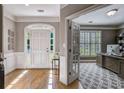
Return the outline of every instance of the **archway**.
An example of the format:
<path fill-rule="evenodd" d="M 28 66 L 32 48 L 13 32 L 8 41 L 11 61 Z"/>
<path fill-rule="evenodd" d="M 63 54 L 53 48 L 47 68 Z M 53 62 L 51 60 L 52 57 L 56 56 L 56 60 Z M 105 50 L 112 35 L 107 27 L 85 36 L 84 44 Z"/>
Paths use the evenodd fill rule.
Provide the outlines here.
<path fill-rule="evenodd" d="M 51 66 L 50 59 L 51 61 L 51 56 L 54 54 L 55 50 L 55 28 L 52 26 L 48 24 L 33 24 L 26 26 L 24 30 L 24 50 L 26 57 L 27 55 L 26 61 L 27 59 L 26 63 L 27 61 L 26 65 L 26 68 L 50 68 Z"/>

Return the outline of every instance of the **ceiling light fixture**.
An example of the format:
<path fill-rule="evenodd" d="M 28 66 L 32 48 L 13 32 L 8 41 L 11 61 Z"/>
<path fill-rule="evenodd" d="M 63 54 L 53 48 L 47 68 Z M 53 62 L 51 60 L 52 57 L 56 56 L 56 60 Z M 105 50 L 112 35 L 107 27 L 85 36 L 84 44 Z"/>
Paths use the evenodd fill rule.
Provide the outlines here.
<path fill-rule="evenodd" d="M 109 16 L 112 16 L 116 14 L 118 10 L 119 9 L 113 9 L 107 12 L 108 17 Z"/>
<path fill-rule="evenodd" d="M 88 23 L 93 23 L 93 21 L 89 21 Z"/>
<path fill-rule="evenodd" d="M 44 10 L 38 9 L 40 10 L 36 10 L 41 13 L 42 12 L 44 12 Z"/>
<path fill-rule="evenodd" d="M 29 4 L 25 4 L 25 6 L 29 6 Z"/>

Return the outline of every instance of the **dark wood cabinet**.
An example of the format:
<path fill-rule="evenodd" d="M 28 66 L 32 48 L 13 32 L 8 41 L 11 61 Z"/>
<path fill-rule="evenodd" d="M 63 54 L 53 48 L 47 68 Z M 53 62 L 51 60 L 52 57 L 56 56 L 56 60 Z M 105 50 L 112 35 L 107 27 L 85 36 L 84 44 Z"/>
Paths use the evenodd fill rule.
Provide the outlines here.
<path fill-rule="evenodd" d="M 98 65 L 112 71 L 116 73 L 121 77 L 124 78 L 124 57 L 121 57 L 112 55 L 108 55 L 104 53 L 100 53 L 102 54 L 98 54 L 97 57 L 97 62 L 96 60 L 97 65 Z"/>
<path fill-rule="evenodd" d="M 114 59 L 110 57 L 104 57 L 105 59 L 104 60 L 103 67 L 104 67 L 116 73 L 119 73 L 120 63 L 118 59 Z"/>
<path fill-rule="evenodd" d="M 120 63 L 120 71 L 119 76 L 123 77 L 124 79 L 124 61 Z"/>

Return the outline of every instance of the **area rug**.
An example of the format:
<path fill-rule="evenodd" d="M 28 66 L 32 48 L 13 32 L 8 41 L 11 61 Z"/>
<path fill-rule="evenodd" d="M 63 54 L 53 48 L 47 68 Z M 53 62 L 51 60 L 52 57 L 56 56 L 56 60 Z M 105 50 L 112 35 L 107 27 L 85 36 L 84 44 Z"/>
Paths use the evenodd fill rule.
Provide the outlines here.
<path fill-rule="evenodd" d="M 80 63 L 80 74 L 79 79 L 81 84 L 84 89 L 119 89 L 124 88 L 124 79 L 121 78 L 116 75 L 118 74 L 112 73 L 114 72 L 108 70 L 96 65 L 96 63 Z"/>

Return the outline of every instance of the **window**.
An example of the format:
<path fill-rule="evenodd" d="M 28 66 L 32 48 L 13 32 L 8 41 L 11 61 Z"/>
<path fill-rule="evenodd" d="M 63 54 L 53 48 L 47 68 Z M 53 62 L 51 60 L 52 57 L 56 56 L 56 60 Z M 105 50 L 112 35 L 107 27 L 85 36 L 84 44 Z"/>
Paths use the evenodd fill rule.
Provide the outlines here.
<path fill-rule="evenodd" d="M 28 54 L 30 52 L 31 48 L 31 43 L 30 36 L 31 36 L 29 32 L 26 32 L 25 35 L 25 50 Z"/>
<path fill-rule="evenodd" d="M 53 51 L 54 39 L 53 33 L 51 31 L 50 36 L 50 50 Z"/>
<path fill-rule="evenodd" d="M 83 56 L 90 57 L 88 56 L 94 57 L 97 55 L 95 54 L 101 51 L 101 31 L 80 31 L 80 55 Z"/>
<path fill-rule="evenodd" d="M 30 51 L 30 39 L 27 39 L 27 50 Z"/>

